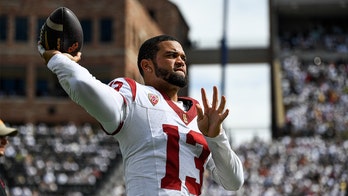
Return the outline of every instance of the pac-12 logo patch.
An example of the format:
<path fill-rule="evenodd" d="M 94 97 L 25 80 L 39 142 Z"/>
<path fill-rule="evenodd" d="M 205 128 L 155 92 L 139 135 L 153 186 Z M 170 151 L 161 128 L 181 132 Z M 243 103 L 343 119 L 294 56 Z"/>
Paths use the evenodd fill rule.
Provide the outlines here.
<path fill-rule="evenodd" d="M 151 102 L 154 107 L 159 101 L 159 96 L 151 93 L 149 93 L 148 96 L 149 101 Z"/>

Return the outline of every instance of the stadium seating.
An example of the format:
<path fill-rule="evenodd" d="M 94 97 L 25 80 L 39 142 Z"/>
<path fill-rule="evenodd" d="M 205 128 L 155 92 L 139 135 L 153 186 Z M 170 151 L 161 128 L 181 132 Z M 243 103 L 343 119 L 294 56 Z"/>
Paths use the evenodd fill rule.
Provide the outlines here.
<path fill-rule="evenodd" d="M 6 175 L 10 189 L 11 195 L 95 195 L 95 191 L 107 176 L 109 171 L 121 163 L 121 158 L 117 142 L 112 137 L 108 136 L 102 131 L 88 125 L 80 126 L 76 126 L 72 124 L 61 126 L 48 126 L 41 124 L 36 126 L 28 124 L 26 125 L 18 126 L 19 133 L 17 137 L 11 138 L 10 144 L 6 151 L 6 159 L 2 160 L 5 167 Z"/>

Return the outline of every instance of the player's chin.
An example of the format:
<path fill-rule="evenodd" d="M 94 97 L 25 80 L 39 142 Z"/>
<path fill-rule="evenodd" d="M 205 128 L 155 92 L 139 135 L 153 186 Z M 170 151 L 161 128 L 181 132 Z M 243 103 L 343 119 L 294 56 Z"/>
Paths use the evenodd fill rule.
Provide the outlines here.
<path fill-rule="evenodd" d="M 181 88 L 185 87 L 187 84 L 188 83 L 187 78 L 185 75 L 179 74 L 171 74 L 169 78 L 168 77 L 168 81 L 172 84 L 177 86 Z"/>

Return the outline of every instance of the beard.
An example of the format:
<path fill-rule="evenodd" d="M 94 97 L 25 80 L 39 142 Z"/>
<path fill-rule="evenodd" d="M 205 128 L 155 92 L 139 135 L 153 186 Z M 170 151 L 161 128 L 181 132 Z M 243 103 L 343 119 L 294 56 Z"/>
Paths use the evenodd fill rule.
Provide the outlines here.
<path fill-rule="evenodd" d="M 161 78 L 167 82 L 171 84 L 179 87 L 182 88 L 186 86 L 188 82 L 187 79 L 187 77 L 177 73 L 168 71 L 168 70 L 163 69 L 158 67 L 157 63 L 155 62 L 154 61 L 155 72 L 156 76 L 160 78 Z"/>

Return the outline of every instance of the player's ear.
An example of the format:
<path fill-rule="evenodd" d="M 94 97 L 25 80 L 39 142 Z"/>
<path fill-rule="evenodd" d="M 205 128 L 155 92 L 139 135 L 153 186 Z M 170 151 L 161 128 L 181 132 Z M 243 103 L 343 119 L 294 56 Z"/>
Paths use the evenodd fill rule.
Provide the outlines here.
<path fill-rule="evenodd" d="M 142 68 L 144 73 L 147 72 L 152 72 L 152 68 L 151 64 L 152 66 L 152 61 L 149 59 L 142 59 L 141 62 L 141 68 Z"/>

